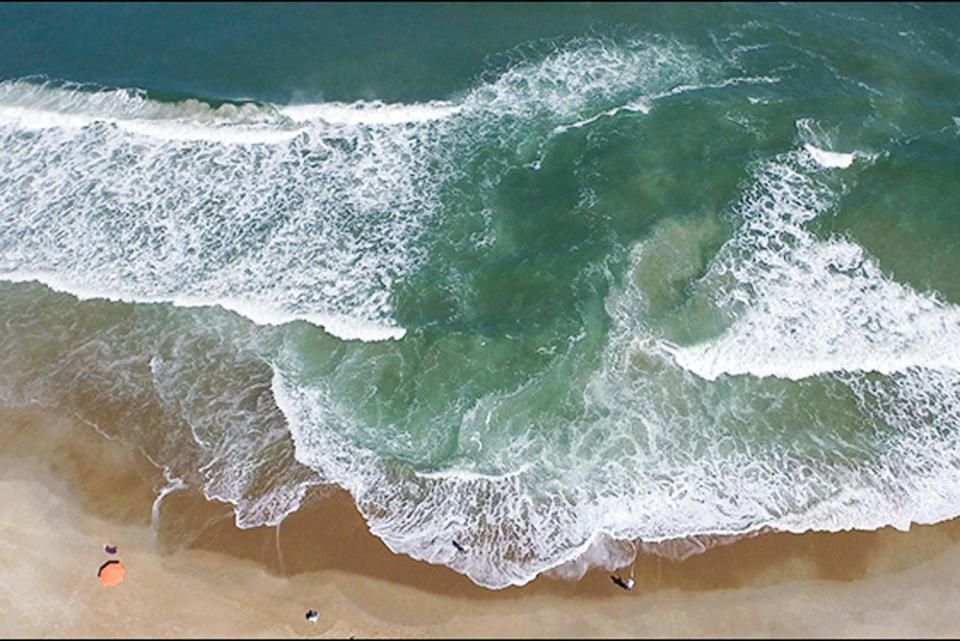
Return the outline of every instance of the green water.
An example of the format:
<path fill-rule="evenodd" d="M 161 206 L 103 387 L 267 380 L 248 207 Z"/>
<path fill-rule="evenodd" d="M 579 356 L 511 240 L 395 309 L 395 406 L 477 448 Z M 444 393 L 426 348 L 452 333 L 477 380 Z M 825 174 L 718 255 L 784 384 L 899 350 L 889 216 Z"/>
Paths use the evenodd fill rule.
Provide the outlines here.
<path fill-rule="evenodd" d="M 393 551 L 447 565 L 492 589 L 523 583 L 550 569 L 574 578 L 592 563 L 613 567 L 629 560 L 615 540 L 668 541 L 699 535 L 910 526 L 960 514 L 960 487 L 953 481 L 960 419 L 960 293 L 956 271 L 960 190 L 960 12 L 950 4 L 399 4 L 0 5 L 0 320 L 3 324 L 0 397 L 7 404 L 36 403 L 77 415 L 149 456 L 174 488 L 184 484 L 235 506 L 239 527 L 280 523 L 312 485 L 336 484 L 350 491 L 371 528 Z"/>

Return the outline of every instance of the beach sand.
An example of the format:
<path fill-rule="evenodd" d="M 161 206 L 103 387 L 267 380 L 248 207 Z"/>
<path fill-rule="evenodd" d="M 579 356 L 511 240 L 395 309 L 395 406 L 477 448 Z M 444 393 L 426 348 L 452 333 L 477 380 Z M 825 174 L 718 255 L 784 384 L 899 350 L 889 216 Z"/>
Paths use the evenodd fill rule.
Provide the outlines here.
<path fill-rule="evenodd" d="M 164 479 L 148 461 L 98 434 L 92 427 L 37 409 L 0 409 L 0 613 L 0 636 L 59 637 L 387 637 L 886 636 L 960 636 L 960 520 L 896 531 L 756 535 L 677 562 L 642 552 L 636 563 L 637 588 L 627 593 L 613 586 L 606 571 L 594 570 L 575 583 L 543 576 L 523 587 L 490 592 L 447 568 L 393 554 L 370 532 L 345 492 L 317 491 L 278 528 L 236 529 L 230 506 L 208 501 L 190 490 L 169 493 L 158 505 L 155 529 L 150 515 Z M 126 580 L 114 588 L 103 587 L 96 578 L 97 568 L 109 558 L 119 558 L 127 568 Z M 315 624 L 303 618 L 309 608 L 321 613 Z M 105 554 L 104 543 L 119 546 L 116 557 Z"/>

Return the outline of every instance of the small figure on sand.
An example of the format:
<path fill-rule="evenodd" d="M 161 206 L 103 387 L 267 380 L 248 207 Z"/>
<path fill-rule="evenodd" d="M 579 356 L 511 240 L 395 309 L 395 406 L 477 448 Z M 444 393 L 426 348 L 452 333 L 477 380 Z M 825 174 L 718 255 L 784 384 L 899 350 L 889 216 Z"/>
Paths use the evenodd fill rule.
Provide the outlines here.
<path fill-rule="evenodd" d="M 117 547 L 113 545 L 107 544 L 104 547 L 105 552 L 112 555 L 117 553 Z"/>
<path fill-rule="evenodd" d="M 464 553 L 466 552 L 466 549 L 459 543 L 455 540 L 451 540 L 453 545 L 459 552 Z"/>
<path fill-rule="evenodd" d="M 305 617 L 308 621 L 315 623 L 319 620 L 319 613 L 316 611 L 311 609 L 306 612 Z"/>
<path fill-rule="evenodd" d="M 632 578 L 623 579 L 618 575 L 611 575 L 611 580 L 619 587 L 625 590 L 631 590 L 634 586 L 634 579 Z"/>

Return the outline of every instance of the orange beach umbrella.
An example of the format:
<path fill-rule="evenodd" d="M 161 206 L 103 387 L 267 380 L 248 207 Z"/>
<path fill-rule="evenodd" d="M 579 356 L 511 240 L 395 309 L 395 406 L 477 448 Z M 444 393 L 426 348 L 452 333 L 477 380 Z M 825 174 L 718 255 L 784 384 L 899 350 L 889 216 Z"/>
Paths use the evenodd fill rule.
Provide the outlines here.
<path fill-rule="evenodd" d="M 106 586 L 113 586 L 124 580 L 125 568 L 118 560 L 110 560 L 103 564 L 98 571 L 98 579 Z"/>

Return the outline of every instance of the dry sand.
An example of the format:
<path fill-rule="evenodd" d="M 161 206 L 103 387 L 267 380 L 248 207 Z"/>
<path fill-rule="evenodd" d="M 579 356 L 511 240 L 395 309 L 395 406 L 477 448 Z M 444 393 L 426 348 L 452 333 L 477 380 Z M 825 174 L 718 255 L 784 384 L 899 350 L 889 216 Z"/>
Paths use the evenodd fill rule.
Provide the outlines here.
<path fill-rule="evenodd" d="M 345 493 L 316 494 L 278 528 L 236 529 L 229 506 L 208 502 L 190 491 L 171 492 L 160 504 L 155 530 L 151 525 L 151 509 L 162 480 L 153 466 L 90 428 L 40 410 L 0 410 L 0 637 L 360 637 L 913 636 L 960 636 L 960 520 L 914 528 L 908 533 L 894 531 L 758 535 L 678 562 L 642 554 L 635 567 L 639 587 L 628 593 L 614 587 L 605 572 L 593 571 L 577 583 L 542 577 L 524 587 L 489 592 L 446 568 L 394 555 L 370 533 Z M 120 558 L 127 569 L 126 581 L 115 587 L 103 587 L 96 578 L 97 568 L 109 558 Z M 303 618 L 309 608 L 321 612 L 317 624 Z M 117 557 L 104 553 L 105 542 L 119 546 Z"/>

